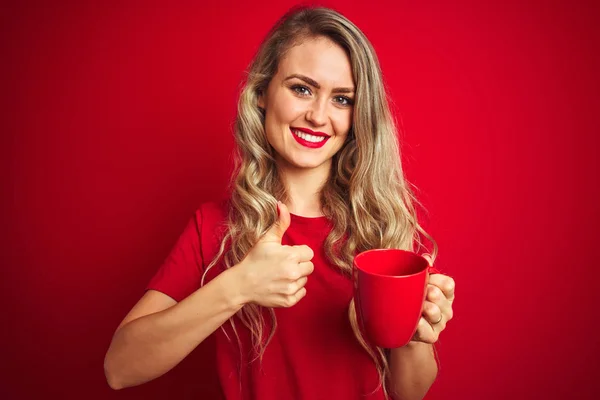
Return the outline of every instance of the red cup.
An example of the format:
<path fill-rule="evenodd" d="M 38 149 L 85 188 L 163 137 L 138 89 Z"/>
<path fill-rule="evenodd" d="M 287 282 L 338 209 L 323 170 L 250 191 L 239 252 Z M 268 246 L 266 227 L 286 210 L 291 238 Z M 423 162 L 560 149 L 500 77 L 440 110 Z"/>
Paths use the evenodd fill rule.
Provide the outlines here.
<path fill-rule="evenodd" d="M 375 345 L 385 348 L 395 348 L 404 346 L 411 340 L 416 331 L 422 312 L 430 270 L 427 259 L 412 252 L 398 249 L 375 249 L 362 252 L 354 257 L 355 298 L 358 321 L 369 340 Z"/>

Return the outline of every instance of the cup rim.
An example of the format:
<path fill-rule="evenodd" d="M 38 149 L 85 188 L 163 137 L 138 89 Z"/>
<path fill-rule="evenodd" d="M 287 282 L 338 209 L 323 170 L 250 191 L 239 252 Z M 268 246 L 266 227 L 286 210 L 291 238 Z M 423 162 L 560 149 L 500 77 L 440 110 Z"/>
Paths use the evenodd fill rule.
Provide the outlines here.
<path fill-rule="evenodd" d="M 418 275 L 428 271 L 429 267 L 429 262 L 422 256 L 414 252 L 408 250 L 398 249 L 369 249 L 371 250 L 366 250 L 356 255 L 353 260 L 353 264 L 357 269 L 366 274 L 373 276 L 385 278 L 401 279 Z M 373 252 L 387 252 L 390 251 L 399 251 L 407 253 L 419 257 L 425 261 L 426 265 L 424 269 L 412 274 L 403 275 L 399 276 L 378 274 L 374 272 L 364 270 L 364 269 L 359 267 L 356 261 L 357 258 L 361 257 L 365 254 Z"/>

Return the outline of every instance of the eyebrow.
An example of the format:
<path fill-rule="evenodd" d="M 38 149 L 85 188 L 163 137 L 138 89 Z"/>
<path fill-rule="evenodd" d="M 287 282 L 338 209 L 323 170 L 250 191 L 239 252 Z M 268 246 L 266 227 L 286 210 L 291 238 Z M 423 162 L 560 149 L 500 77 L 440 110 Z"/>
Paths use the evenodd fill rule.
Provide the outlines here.
<path fill-rule="evenodd" d="M 302 80 L 312 86 L 318 89 L 322 88 L 321 87 L 315 80 L 311 78 L 304 75 L 298 74 L 292 74 L 284 79 L 284 81 L 295 78 Z M 354 93 L 354 88 L 348 87 L 340 87 L 332 89 L 332 92 L 337 93 Z"/>

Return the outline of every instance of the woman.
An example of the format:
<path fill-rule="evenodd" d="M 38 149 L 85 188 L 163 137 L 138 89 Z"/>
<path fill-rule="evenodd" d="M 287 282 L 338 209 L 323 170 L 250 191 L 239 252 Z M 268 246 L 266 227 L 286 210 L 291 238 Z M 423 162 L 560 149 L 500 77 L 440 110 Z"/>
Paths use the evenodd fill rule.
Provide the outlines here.
<path fill-rule="evenodd" d="M 422 318 L 412 342 L 399 349 L 382 349 L 371 346 L 358 329 L 353 301 L 352 258 L 360 251 L 376 248 L 397 248 L 418 251 L 420 233 L 434 244 L 433 261 L 438 247 L 418 223 L 413 203 L 417 203 L 402 173 L 396 132 L 386 98 L 380 68 L 373 48 L 362 32 L 339 13 L 325 8 L 300 8 L 287 13 L 271 30 L 250 66 L 248 78 L 240 96 L 235 133 L 238 155 L 229 196 L 224 201 L 205 203 L 197 210 L 168 258 L 148 285 L 146 292 L 118 327 L 104 361 L 107 380 L 114 389 L 146 383 L 173 368 L 209 335 L 215 334 L 218 373 L 226 399 L 421 399 L 438 374 L 433 345 L 452 316 L 454 280 L 441 274 L 431 274 Z"/>

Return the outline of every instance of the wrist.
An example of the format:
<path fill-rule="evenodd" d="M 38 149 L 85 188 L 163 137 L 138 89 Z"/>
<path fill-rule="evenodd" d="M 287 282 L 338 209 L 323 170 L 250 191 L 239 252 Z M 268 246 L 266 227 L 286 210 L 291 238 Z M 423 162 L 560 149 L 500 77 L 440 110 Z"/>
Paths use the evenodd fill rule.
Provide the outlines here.
<path fill-rule="evenodd" d="M 236 309 L 236 311 L 242 308 L 246 304 L 250 303 L 251 299 L 244 287 L 244 283 L 246 280 L 243 275 L 243 270 L 237 265 L 228 269 L 222 273 L 224 279 L 223 288 L 227 298 L 230 301 L 230 305 Z"/>

